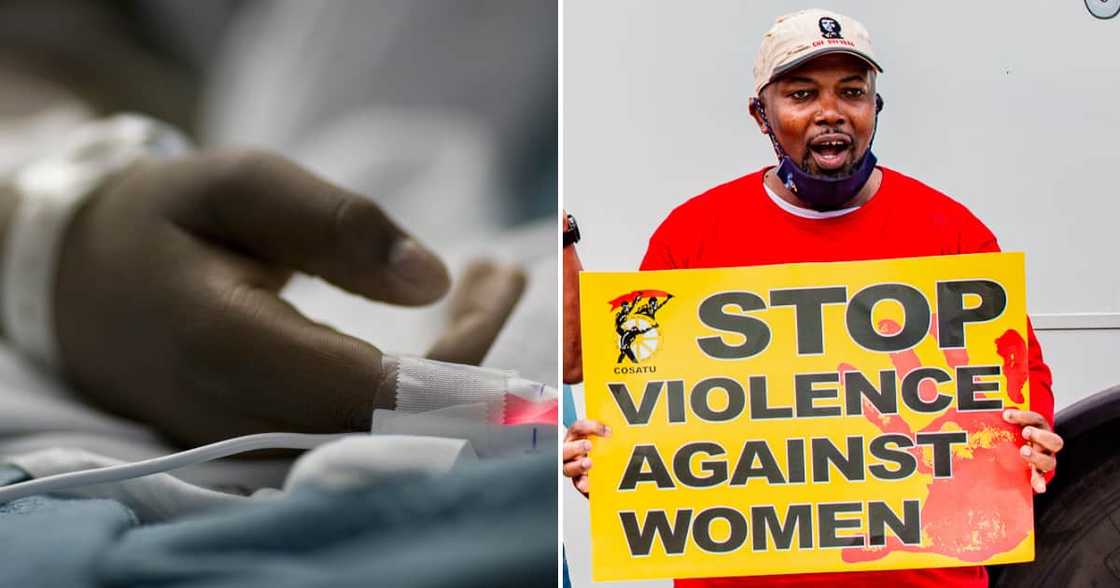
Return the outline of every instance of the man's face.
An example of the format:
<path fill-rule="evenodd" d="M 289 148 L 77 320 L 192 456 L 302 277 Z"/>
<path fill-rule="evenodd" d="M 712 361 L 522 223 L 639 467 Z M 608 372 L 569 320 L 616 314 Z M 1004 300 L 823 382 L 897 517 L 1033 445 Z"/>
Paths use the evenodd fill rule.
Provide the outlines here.
<path fill-rule="evenodd" d="M 845 54 L 828 54 L 820 57 L 786 74 L 763 89 L 761 98 L 775 137 L 789 156 L 807 173 L 825 176 L 845 175 L 852 172 L 856 164 L 868 148 L 875 127 L 875 80 L 873 71 L 864 60 Z M 765 133 L 765 128 L 760 116 L 755 112 L 756 119 Z"/>

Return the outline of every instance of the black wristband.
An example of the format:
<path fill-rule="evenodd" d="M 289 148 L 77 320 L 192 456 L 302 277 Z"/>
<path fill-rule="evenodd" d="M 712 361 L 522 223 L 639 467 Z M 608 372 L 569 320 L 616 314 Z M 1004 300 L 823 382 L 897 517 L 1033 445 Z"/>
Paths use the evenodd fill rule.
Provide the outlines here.
<path fill-rule="evenodd" d="M 571 214 L 567 214 L 567 227 L 563 234 L 563 246 L 566 247 L 580 241 L 580 233 L 575 219 Z"/>

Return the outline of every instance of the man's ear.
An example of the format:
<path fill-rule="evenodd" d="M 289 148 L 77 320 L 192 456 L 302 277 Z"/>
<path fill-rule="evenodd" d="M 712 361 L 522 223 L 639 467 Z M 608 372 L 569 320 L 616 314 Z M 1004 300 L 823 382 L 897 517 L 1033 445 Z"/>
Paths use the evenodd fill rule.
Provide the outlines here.
<path fill-rule="evenodd" d="M 760 99 L 761 98 L 753 97 L 749 99 L 749 111 L 751 116 L 755 119 L 756 123 L 759 127 L 762 134 L 767 134 L 769 130 L 766 121 L 764 113 L 764 107 Z"/>

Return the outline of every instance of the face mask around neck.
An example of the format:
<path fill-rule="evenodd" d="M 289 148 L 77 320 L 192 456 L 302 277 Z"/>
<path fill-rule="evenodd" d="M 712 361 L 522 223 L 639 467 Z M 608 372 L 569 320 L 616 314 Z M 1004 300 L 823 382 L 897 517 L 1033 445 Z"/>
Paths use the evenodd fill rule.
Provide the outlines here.
<path fill-rule="evenodd" d="M 788 155 L 782 157 L 776 173 L 784 185 L 814 209 L 822 211 L 836 210 L 854 198 L 867 182 L 874 170 L 877 160 L 869 148 L 850 175 L 833 177 L 809 174 L 796 165 Z"/>

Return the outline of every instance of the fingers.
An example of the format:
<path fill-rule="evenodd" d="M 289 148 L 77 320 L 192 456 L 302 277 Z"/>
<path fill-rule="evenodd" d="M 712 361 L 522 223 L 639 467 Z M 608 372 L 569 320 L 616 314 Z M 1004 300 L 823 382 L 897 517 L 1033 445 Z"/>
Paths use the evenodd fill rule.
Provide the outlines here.
<path fill-rule="evenodd" d="M 1061 437 L 1051 430 L 1050 425 L 1043 416 L 1036 412 L 1013 409 L 1009 409 L 1003 412 L 1004 420 L 1010 423 L 1024 425 L 1022 435 L 1029 443 L 1020 447 L 1020 455 L 1031 465 L 1031 486 L 1035 493 L 1040 494 L 1045 492 L 1046 488 L 1045 474 L 1052 471 L 1056 468 L 1056 457 L 1053 455 L 1062 449 L 1064 443 Z"/>
<path fill-rule="evenodd" d="M 572 424 L 568 431 L 563 449 L 563 472 L 565 476 L 571 478 L 576 489 L 585 495 L 589 493 L 589 478 L 587 474 L 592 466 L 591 458 L 586 454 L 591 450 L 592 444 L 586 437 L 593 436 L 609 436 L 609 429 L 600 422 L 589 419 L 581 419 Z"/>
<path fill-rule="evenodd" d="M 604 437 L 610 435 L 610 430 L 603 424 L 597 421 L 589 419 L 580 419 L 573 423 L 568 429 L 566 437 L 566 441 L 572 441 L 594 435 Z"/>
<path fill-rule="evenodd" d="M 503 265 L 491 260 L 480 259 L 470 261 L 459 280 L 459 285 L 450 301 L 450 309 L 453 319 L 460 319 L 482 311 L 492 314 L 508 315 L 524 290 L 527 278 L 523 269 L 513 265 Z"/>
<path fill-rule="evenodd" d="M 573 483 L 578 491 L 585 495 L 585 496 L 589 494 L 589 478 L 586 474 L 577 478 L 573 478 Z"/>
<path fill-rule="evenodd" d="M 592 466 L 591 458 L 587 456 L 568 461 L 566 461 L 563 466 L 563 472 L 566 477 L 574 477 L 586 475 Z"/>
<path fill-rule="evenodd" d="M 1026 411 L 1015 409 L 1008 409 L 1003 412 L 1003 417 L 1006 422 L 1015 424 L 1033 426 L 1044 429 L 1050 429 L 1049 424 L 1041 414 L 1031 411 Z"/>
<path fill-rule="evenodd" d="M 1064 444 L 1063 439 L 1057 434 L 1052 431 L 1036 428 L 1032 426 L 1026 426 L 1022 432 L 1022 436 L 1042 449 L 1051 453 L 1056 453 L 1061 450 Z"/>
<path fill-rule="evenodd" d="M 577 440 L 579 441 L 566 442 L 563 446 L 563 459 L 565 462 L 573 459 L 579 456 L 587 454 L 592 448 L 591 442 L 587 440 Z"/>
<path fill-rule="evenodd" d="M 571 478 L 576 489 L 586 496 L 589 492 L 589 478 L 588 473 L 592 466 L 591 458 L 586 455 L 591 449 L 591 442 L 585 439 L 566 442 L 563 449 L 564 462 L 562 470 L 565 476 Z M 587 430 L 589 425 L 600 425 L 594 421 L 586 420 L 573 423 L 573 428 L 577 425 L 581 425 L 581 430 Z"/>
<path fill-rule="evenodd" d="M 1029 445 L 1025 445 L 1020 448 L 1020 454 L 1038 471 L 1044 473 L 1053 470 L 1056 466 L 1056 457 L 1046 454 Z"/>
<path fill-rule="evenodd" d="M 481 363 L 507 320 L 512 313 L 525 288 L 526 276 L 522 269 L 512 266 L 504 266 L 488 261 L 475 261 L 466 268 L 450 300 L 451 321 L 448 329 L 429 350 L 428 357 L 436 360 L 475 365 Z"/>
<path fill-rule="evenodd" d="M 1044 476 L 1036 469 L 1032 467 L 1031 474 L 1031 484 L 1032 488 L 1036 494 L 1041 494 L 1046 492 L 1046 484 Z"/>
<path fill-rule="evenodd" d="M 201 299 L 195 302 L 203 309 L 194 316 L 209 318 L 196 320 L 186 327 L 181 354 L 192 362 L 190 386 L 220 405 L 211 409 L 258 418 L 298 432 L 336 432 L 369 429 L 376 392 L 382 388 L 381 352 L 369 344 L 309 320 L 268 288 L 255 287 L 242 276 L 213 276 L 223 270 L 213 269 L 202 277 Z M 215 251 L 222 260 L 223 268 L 236 267 L 237 258 Z"/>
<path fill-rule="evenodd" d="M 251 152 L 238 154 L 219 153 L 200 156 L 191 169 L 207 178 L 192 201 L 178 208 L 179 220 L 188 230 L 257 259 L 319 276 L 352 292 L 389 303 L 413 305 L 430 303 L 445 294 L 450 280 L 441 261 L 387 217 L 382 210 L 369 199 L 325 182 L 297 165 L 279 157 Z"/>

